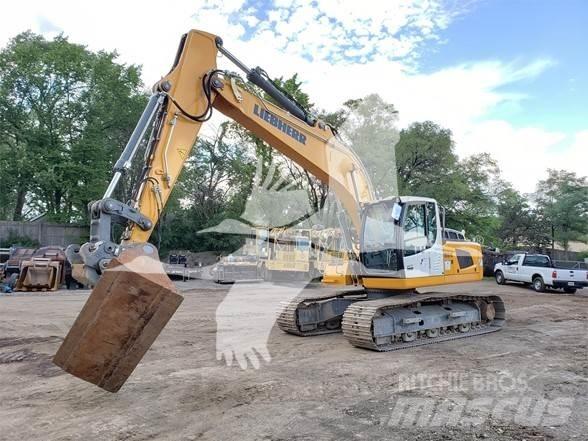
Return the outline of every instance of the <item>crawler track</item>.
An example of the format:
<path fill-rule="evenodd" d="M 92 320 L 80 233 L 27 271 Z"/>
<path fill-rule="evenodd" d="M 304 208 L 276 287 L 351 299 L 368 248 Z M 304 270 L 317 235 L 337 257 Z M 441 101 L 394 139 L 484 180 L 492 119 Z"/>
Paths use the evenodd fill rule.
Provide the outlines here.
<path fill-rule="evenodd" d="M 343 317 L 342 328 L 344 335 L 349 342 L 355 346 L 378 351 L 391 351 L 484 334 L 500 330 L 505 321 L 505 307 L 503 301 L 497 296 L 468 295 L 437 293 L 425 293 L 427 294 L 404 295 L 375 300 L 370 300 L 358 302 L 348 307 Z M 453 302 L 472 305 L 484 302 L 493 306 L 495 312 L 492 320 L 481 320 L 467 324 L 460 330 L 459 326 L 449 326 L 433 329 L 428 336 L 426 326 L 412 335 L 413 341 L 404 341 L 401 332 L 379 340 L 374 335 L 374 319 L 384 316 L 394 309 L 407 308 L 415 308 L 420 305 L 439 304 L 444 302 Z"/>
<path fill-rule="evenodd" d="M 306 308 L 314 308 L 318 303 L 331 301 L 340 298 L 351 298 L 364 301 L 367 297 L 367 293 L 362 290 L 356 290 L 329 294 L 317 295 L 305 297 L 298 297 L 289 302 L 284 302 L 281 306 L 277 321 L 279 328 L 285 332 L 300 336 L 310 336 L 342 332 L 340 322 L 342 315 L 337 319 L 333 319 L 328 322 L 318 323 L 316 329 L 310 330 L 301 330 L 298 318 L 298 310 Z"/>

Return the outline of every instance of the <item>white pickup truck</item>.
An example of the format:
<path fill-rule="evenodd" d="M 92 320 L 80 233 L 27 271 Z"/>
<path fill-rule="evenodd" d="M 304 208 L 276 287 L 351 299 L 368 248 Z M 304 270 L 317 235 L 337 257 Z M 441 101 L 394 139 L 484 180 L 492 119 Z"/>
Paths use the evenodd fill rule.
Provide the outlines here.
<path fill-rule="evenodd" d="M 588 271 L 579 268 L 579 262 L 576 266 L 572 265 L 554 265 L 549 256 L 537 254 L 515 254 L 504 262 L 495 264 L 494 273 L 496 282 L 501 285 L 511 281 L 517 282 L 521 282 L 532 285 L 535 291 L 542 292 L 547 288 L 562 289 L 567 293 L 574 293 L 578 289 L 588 286 Z"/>

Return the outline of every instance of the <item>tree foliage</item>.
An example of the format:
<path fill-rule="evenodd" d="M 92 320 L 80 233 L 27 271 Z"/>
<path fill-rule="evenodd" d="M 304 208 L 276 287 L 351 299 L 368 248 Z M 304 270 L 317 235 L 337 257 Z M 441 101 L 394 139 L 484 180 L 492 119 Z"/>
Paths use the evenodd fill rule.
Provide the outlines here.
<path fill-rule="evenodd" d="M 338 128 L 340 135 L 345 143 L 352 148 L 362 161 L 371 180 L 377 197 L 382 198 L 399 194 L 395 166 L 395 146 L 399 138 L 399 134 L 396 126 L 398 113 L 392 104 L 386 103 L 378 94 L 371 94 L 361 99 L 348 101 L 343 105 L 347 108 L 335 115 L 334 119 L 344 117 Z"/>
<path fill-rule="evenodd" d="M 454 152 L 454 148 L 451 131 L 443 128 L 430 121 L 412 123 L 408 128 L 401 131 L 398 143 L 396 147 L 396 168 L 398 175 L 399 194 L 414 194 L 432 197 L 438 200 L 441 204 L 449 205 L 451 196 L 445 190 L 457 180 L 456 173 L 456 167 L 458 159 Z"/>
<path fill-rule="evenodd" d="M 586 177 L 578 177 L 575 173 L 562 170 L 549 169 L 547 178 L 539 182 L 534 197 L 538 208 L 539 216 L 549 229 L 549 236 L 552 243 L 557 242 L 561 243 L 564 249 L 568 250 L 570 241 L 582 239 L 588 234 L 588 183 Z"/>
<path fill-rule="evenodd" d="M 203 230 L 218 224 L 228 218 L 238 218 L 243 211 L 247 197 L 250 192 L 255 166 L 248 151 L 229 138 L 229 122 L 223 122 L 212 139 L 203 137 L 199 138 L 174 189 L 153 240 L 161 246 L 163 253 L 172 249 L 189 249 L 193 251 L 221 251 L 238 248 L 241 242 L 239 237 L 221 234 L 198 234 Z"/>
<path fill-rule="evenodd" d="M 504 184 L 500 179 L 497 164 L 488 154 L 480 154 L 460 159 L 456 154 L 451 131 L 430 121 L 414 123 L 400 132 L 400 138 L 396 148 L 396 163 L 400 193 L 435 198 L 446 211 L 447 226 L 466 230 L 470 236 L 482 237 L 486 240 L 495 240 L 496 218 L 496 197 L 502 191 Z"/>
<path fill-rule="evenodd" d="M 87 203 L 100 197 L 110 176 L 110 167 L 128 138 L 146 101 L 141 82 L 139 67 L 121 65 L 116 62 L 117 53 L 93 52 L 80 45 L 71 43 L 61 35 L 50 41 L 29 31 L 16 36 L 0 54 L 0 176 L 8 191 L 1 194 L 0 216 L 17 220 L 36 214 L 46 213 L 49 219 L 59 221 L 78 221 L 85 217 Z"/>
<path fill-rule="evenodd" d="M 499 223 L 496 234 L 502 244 L 507 247 L 514 248 L 523 246 L 543 248 L 549 245 L 550 241 L 548 233 L 548 227 L 545 223 L 539 210 L 531 205 L 528 199 L 511 187 L 509 185 L 502 193 L 498 201 L 498 217 Z"/>
<path fill-rule="evenodd" d="M 486 244 L 504 247 L 518 247 L 522 246 L 542 248 L 559 241 L 566 250 L 571 240 L 585 240 L 588 229 L 588 203 L 586 178 L 578 177 L 572 172 L 548 170 L 548 178 L 540 182 L 536 194 L 529 198 L 519 193 L 501 178 L 498 166 L 489 154 L 483 153 L 460 159 L 455 153 L 451 132 L 430 121 L 414 123 L 401 131 L 396 153 L 399 187 L 401 193 L 435 198 L 447 211 L 447 225 L 453 228 L 465 229 L 469 236 L 484 240 Z"/>
<path fill-rule="evenodd" d="M 16 36 L 0 53 L 0 178 L 3 190 L 0 194 L 0 219 L 26 219 L 45 212 L 50 220 L 69 222 L 85 220 L 87 203 L 101 197 L 110 179 L 112 165 L 126 143 L 146 102 L 140 76 L 140 66 L 118 64 L 116 53 L 91 51 L 60 36 L 50 41 L 29 31 Z M 401 194 L 433 197 L 446 209 L 448 227 L 466 230 L 469 237 L 483 238 L 486 244 L 511 247 L 522 246 L 544 247 L 558 241 L 567 249 L 572 240 L 588 240 L 588 189 L 586 178 L 563 170 L 551 170 L 532 196 L 522 195 L 502 179 L 496 162 L 486 153 L 463 157 L 457 156 L 451 131 L 431 121 L 416 122 L 398 132 L 396 107 L 375 94 L 348 100 L 339 109 L 329 112 L 318 110 L 305 90 L 298 75 L 274 81 L 286 94 L 338 131 L 342 140 L 350 145 L 362 160 L 373 182 L 378 198 Z M 241 244 L 242 238 L 212 231 L 228 218 L 246 225 L 267 223 L 298 210 L 294 205 L 308 206 L 311 213 L 336 213 L 337 206 L 330 203 L 328 185 L 273 149 L 262 140 L 233 122 L 224 122 L 212 139 L 199 138 L 152 238 L 164 251 L 172 249 L 231 251 Z M 250 201 L 262 189 L 272 209 L 264 210 Z M 286 188 L 297 191 L 287 203 L 277 192 Z M 271 102 L 271 97 L 249 83 L 248 88 Z M 307 195 L 307 201 L 299 201 L 299 194 Z"/>

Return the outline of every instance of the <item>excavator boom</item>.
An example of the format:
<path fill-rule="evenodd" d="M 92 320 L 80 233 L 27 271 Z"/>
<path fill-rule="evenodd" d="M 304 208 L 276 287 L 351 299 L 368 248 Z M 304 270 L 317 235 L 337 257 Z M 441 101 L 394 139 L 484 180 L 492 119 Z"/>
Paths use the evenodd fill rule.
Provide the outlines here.
<path fill-rule="evenodd" d="M 362 164 L 351 149 L 342 144 L 328 125 L 318 120 L 280 91 L 266 76 L 261 68 L 250 69 L 224 48 L 220 37 L 201 31 L 192 31 L 183 36 L 172 70 L 154 86 L 153 93 L 128 143 L 114 169 L 114 176 L 102 200 L 93 203 L 90 210 L 91 220 L 90 241 L 80 247 L 72 246 L 66 250 L 77 278 L 87 284 L 95 286 L 88 300 L 54 358 L 54 362 L 68 372 L 112 392 L 120 388 L 183 300 L 162 269 L 155 247 L 147 243 L 196 140 L 201 127 L 215 109 L 236 121 L 331 187 L 359 232 L 361 204 L 374 200 L 372 185 Z M 112 199 L 115 188 L 135 157 L 142 139 L 149 133 L 147 153 L 142 175 L 130 205 Z M 242 70 L 249 80 L 265 91 L 278 105 L 269 102 L 250 89 L 237 75 L 217 69 L 216 61 L 219 50 Z M 116 221 L 129 224 L 121 245 L 111 241 L 111 226 Z"/>

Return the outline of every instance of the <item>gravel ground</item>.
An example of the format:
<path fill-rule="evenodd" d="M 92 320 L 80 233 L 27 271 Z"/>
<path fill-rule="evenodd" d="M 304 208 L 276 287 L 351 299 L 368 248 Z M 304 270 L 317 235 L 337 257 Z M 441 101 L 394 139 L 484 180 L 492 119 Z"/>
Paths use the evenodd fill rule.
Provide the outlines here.
<path fill-rule="evenodd" d="M 492 281 L 436 289 L 501 295 L 507 304 L 508 322 L 502 332 L 389 353 L 377 353 L 351 347 L 341 334 L 302 338 L 285 334 L 275 327 L 270 331 L 267 347 L 272 361 L 261 360 L 261 367 L 243 369 L 217 360 L 217 309 L 230 295 L 231 288 L 204 281 L 177 282 L 185 297 L 185 301 L 121 391 L 114 395 L 70 376 L 52 364 L 51 359 L 87 297 L 88 291 L 61 291 L 53 293 L 20 293 L 0 296 L 0 440 L 38 440 L 333 440 L 352 439 L 427 440 L 586 440 L 588 431 L 588 363 L 587 338 L 588 294 L 565 295 L 556 292 L 537 294 L 522 286 L 498 286 Z M 246 335 L 248 324 L 257 319 L 246 307 L 232 312 Z M 250 295 L 272 286 L 251 284 L 248 288 Z"/>

